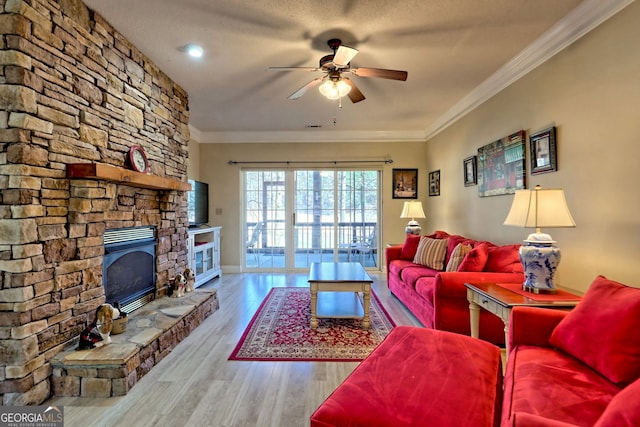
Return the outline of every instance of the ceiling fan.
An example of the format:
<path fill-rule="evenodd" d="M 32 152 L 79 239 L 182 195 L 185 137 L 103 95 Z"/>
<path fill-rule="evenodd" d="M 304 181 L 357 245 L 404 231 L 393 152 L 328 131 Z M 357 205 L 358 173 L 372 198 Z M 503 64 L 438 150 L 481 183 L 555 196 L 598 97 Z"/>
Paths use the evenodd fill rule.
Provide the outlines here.
<path fill-rule="evenodd" d="M 361 77 L 370 77 L 406 81 L 408 75 L 407 71 L 372 68 L 351 68 L 350 62 L 357 54 L 359 50 L 342 45 L 341 39 L 331 39 L 326 43 L 333 50 L 333 54 L 322 57 L 319 62 L 319 67 L 268 67 L 268 70 L 281 71 L 295 71 L 299 70 L 324 73 L 324 76 L 316 78 L 303 86 L 287 98 L 291 100 L 296 100 L 303 96 L 309 89 L 320 85 L 320 92 L 329 99 L 338 99 L 346 95 L 354 104 L 366 98 L 351 79 L 341 74 L 348 73 Z"/>

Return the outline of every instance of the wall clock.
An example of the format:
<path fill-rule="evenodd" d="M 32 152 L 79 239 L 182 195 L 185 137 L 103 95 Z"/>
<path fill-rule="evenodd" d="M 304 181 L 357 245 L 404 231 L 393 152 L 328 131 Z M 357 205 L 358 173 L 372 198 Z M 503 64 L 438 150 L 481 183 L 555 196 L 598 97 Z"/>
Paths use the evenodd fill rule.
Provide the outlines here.
<path fill-rule="evenodd" d="M 143 148 L 138 145 L 134 145 L 130 147 L 129 154 L 129 162 L 131 166 L 135 171 L 143 173 L 147 172 L 149 168 L 149 164 L 148 159 L 145 152 Z"/>

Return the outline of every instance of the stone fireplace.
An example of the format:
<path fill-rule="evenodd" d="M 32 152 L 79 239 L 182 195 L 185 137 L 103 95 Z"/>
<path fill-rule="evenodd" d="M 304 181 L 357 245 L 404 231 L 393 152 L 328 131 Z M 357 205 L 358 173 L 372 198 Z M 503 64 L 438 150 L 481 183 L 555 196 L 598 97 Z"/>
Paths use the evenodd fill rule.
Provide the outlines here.
<path fill-rule="evenodd" d="M 2 35 L 0 62 L 0 244 L 0 337 L 3 349 L 0 353 L 0 405 L 42 404 L 51 394 L 51 359 L 75 341 L 99 305 L 106 301 L 103 265 L 110 254 L 102 241 L 107 230 L 145 227 L 154 229 L 153 286 L 144 286 L 143 293 L 158 298 L 166 294 L 169 278 L 186 268 L 187 216 L 185 191 L 172 183 L 186 183 L 189 135 L 187 94 L 99 15 L 89 10 L 80 0 L 4 0 L 0 2 L 0 28 Z M 142 145 L 150 161 L 150 175 L 133 175 L 125 161 L 130 146 Z M 72 175 L 72 165 L 107 165 L 109 174 Z M 146 360 L 158 359 L 149 348 Z"/>

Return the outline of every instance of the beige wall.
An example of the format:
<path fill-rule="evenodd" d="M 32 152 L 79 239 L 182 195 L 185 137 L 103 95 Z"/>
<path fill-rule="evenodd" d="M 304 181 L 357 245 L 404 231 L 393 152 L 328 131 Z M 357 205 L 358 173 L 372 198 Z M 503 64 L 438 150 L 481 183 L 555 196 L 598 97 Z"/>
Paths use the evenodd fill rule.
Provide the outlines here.
<path fill-rule="evenodd" d="M 283 160 L 296 161 L 323 160 L 327 161 L 342 160 L 376 160 L 388 158 L 393 160 L 392 164 L 376 164 L 371 167 L 383 168 L 383 221 L 380 240 L 383 245 L 389 242 L 402 242 L 404 238 L 404 227 L 407 221 L 399 218 L 404 200 L 391 198 L 391 172 L 393 168 L 419 168 L 418 177 L 419 200 L 425 201 L 427 192 L 425 160 L 426 156 L 424 143 L 395 143 L 333 143 L 321 144 L 303 143 L 261 144 L 200 144 L 200 179 L 210 184 L 210 224 L 222 226 L 222 264 L 226 271 L 237 271 L 241 261 L 241 219 L 239 214 L 240 196 L 240 171 L 245 165 L 228 165 L 229 160 L 240 161 L 279 161 Z M 216 213 L 219 208 L 222 212 Z"/>
<path fill-rule="evenodd" d="M 529 134 L 553 125 L 557 127 L 558 155 L 558 172 L 527 176 L 527 186 L 559 187 L 564 189 L 570 209 L 577 224 L 575 229 L 548 229 L 562 250 L 562 261 L 557 272 L 556 283 L 584 292 L 597 274 L 635 286 L 640 286 L 636 263 L 640 256 L 640 142 L 640 120 L 638 114 L 640 103 L 640 57 L 637 53 L 637 44 L 640 39 L 640 3 L 634 3 L 610 20 L 431 140 L 427 146 L 427 168 L 441 170 L 441 196 L 429 199 L 427 207 L 430 213 L 426 228 L 436 228 L 503 243 L 521 241 L 531 230 L 502 225 L 514 196 L 478 197 L 476 187 L 463 187 L 462 162 L 466 156 L 477 154 L 477 148 L 522 128 Z"/>

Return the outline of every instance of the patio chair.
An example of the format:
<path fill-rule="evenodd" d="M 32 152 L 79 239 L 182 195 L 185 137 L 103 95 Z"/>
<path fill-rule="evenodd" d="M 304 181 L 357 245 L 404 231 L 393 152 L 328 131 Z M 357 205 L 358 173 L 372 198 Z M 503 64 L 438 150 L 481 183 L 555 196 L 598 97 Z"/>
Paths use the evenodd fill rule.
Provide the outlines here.
<path fill-rule="evenodd" d="M 376 234 L 376 230 L 374 229 L 371 234 L 367 237 L 356 238 L 356 239 L 351 246 L 352 251 L 359 254 L 364 257 L 368 254 L 370 255 L 375 266 L 377 267 L 375 253 L 377 250 Z"/>
<path fill-rule="evenodd" d="M 258 222 L 255 226 L 252 232 L 251 238 L 246 242 L 246 247 L 247 253 L 250 249 L 253 254 L 256 262 L 258 262 L 258 258 L 256 250 L 255 250 L 258 245 L 259 239 L 261 234 L 264 230 L 267 225 L 263 222 Z"/>

